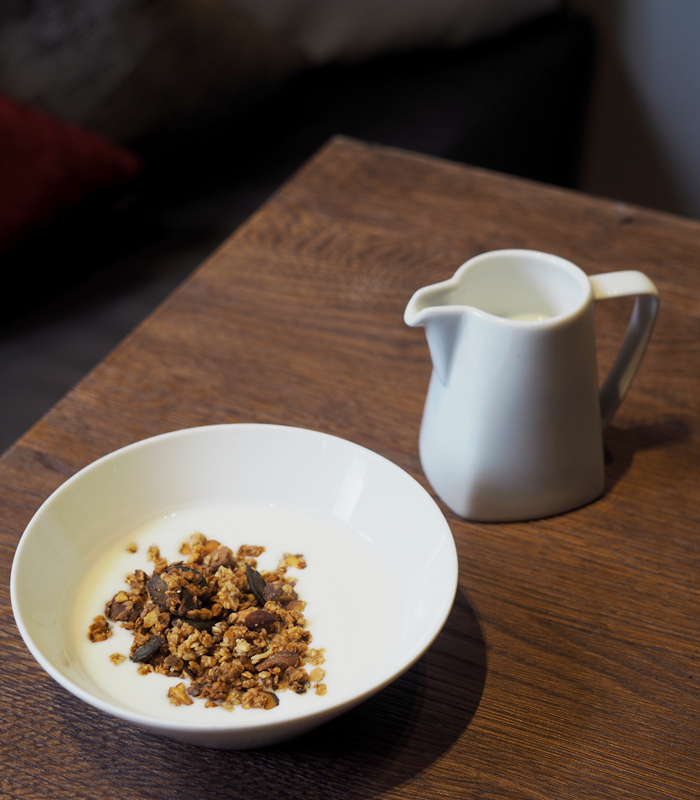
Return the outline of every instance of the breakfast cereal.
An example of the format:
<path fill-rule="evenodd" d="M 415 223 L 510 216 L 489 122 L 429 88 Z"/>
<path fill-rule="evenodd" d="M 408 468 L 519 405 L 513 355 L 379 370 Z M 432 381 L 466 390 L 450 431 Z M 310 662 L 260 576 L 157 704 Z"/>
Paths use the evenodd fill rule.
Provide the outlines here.
<path fill-rule="evenodd" d="M 151 575 L 138 569 L 126 577 L 127 589 L 120 590 L 107 603 L 103 614 L 95 618 L 88 628 L 88 639 L 95 643 L 111 637 L 113 625 L 119 625 L 134 634 L 128 658 L 139 665 L 140 674 L 156 673 L 183 680 L 168 689 L 168 700 L 177 707 L 201 700 L 208 707 L 273 709 L 280 703 L 276 693 L 287 690 L 304 695 L 314 683 L 316 694 L 325 694 L 323 649 L 311 648 L 312 636 L 305 626 L 304 603 L 296 592 L 296 580 L 287 576 L 287 568 L 305 569 L 304 555 L 285 553 L 274 570 L 258 572 L 256 559 L 265 551 L 261 546 L 242 545 L 235 555 L 230 548 L 197 532 L 180 549 L 183 559 L 169 563 L 156 546 L 149 547 L 148 560 L 154 564 Z M 109 656 L 115 665 L 127 659 L 117 652 Z"/>

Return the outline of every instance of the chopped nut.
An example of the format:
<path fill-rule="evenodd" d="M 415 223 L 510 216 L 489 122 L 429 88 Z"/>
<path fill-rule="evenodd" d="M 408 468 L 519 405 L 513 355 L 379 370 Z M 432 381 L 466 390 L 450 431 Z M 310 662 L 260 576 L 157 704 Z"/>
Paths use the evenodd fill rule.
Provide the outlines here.
<path fill-rule="evenodd" d="M 325 662 L 324 653 L 324 649 L 316 649 L 308 648 L 305 655 L 305 660 L 309 663 L 315 665 L 319 665 Z"/>
<path fill-rule="evenodd" d="M 317 683 L 323 680 L 325 676 L 325 671 L 319 667 L 315 667 L 309 674 L 309 678 L 312 682 Z"/>
<path fill-rule="evenodd" d="M 183 683 L 180 683 L 175 686 L 170 688 L 168 692 L 168 696 L 171 704 L 178 706 L 185 704 L 185 705 L 189 705 L 193 704 L 193 700 L 187 695 L 185 687 Z"/>
<path fill-rule="evenodd" d="M 112 636 L 112 632 L 108 623 L 105 617 L 101 615 L 95 617 L 88 629 L 88 639 L 93 642 L 103 641 Z"/>
<path fill-rule="evenodd" d="M 153 545 L 148 548 L 147 555 L 148 561 L 155 562 L 160 558 L 160 551 L 158 547 Z"/>
<path fill-rule="evenodd" d="M 194 548 L 200 547 L 205 544 L 207 540 L 205 535 L 200 532 L 196 532 L 190 537 L 189 544 L 191 549 L 196 549 Z"/>
<path fill-rule="evenodd" d="M 250 545 L 242 545 L 238 551 L 238 557 L 241 558 L 256 558 L 263 554 L 265 550 L 265 547 Z"/>
<path fill-rule="evenodd" d="M 159 616 L 159 611 L 156 607 L 146 614 L 143 618 L 143 625 L 147 628 L 151 628 L 157 624 Z"/>
<path fill-rule="evenodd" d="M 109 657 L 113 664 L 117 665 L 123 663 L 127 658 L 123 655 L 118 653 L 114 653 Z"/>

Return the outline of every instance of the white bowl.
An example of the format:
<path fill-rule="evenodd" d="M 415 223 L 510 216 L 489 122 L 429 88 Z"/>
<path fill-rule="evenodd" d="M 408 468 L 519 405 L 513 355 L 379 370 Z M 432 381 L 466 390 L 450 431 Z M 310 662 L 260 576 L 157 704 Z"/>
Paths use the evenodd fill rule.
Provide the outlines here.
<path fill-rule="evenodd" d="M 238 749 L 262 746 L 289 739 L 325 722 L 365 700 L 401 675 L 427 650 L 443 626 L 453 603 L 457 584 L 457 555 L 449 526 L 434 500 L 411 476 L 386 459 L 362 447 L 334 436 L 292 427 L 244 424 L 207 426 L 168 433 L 124 447 L 84 468 L 53 493 L 36 513 L 22 536 L 12 566 L 11 597 L 17 625 L 30 651 L 50 676 L 79 698 L 106 713 L 161 735 L 203 746 Z M 314 646 L 325 648 L 326 695 L 281 693 L 279 706 L 273 710 L 204 708 L 201 702 L 176 708 L 164 699 L 173 679 L 159 675 L 139 676 L 130 660 L 117 666 L 108 661 L 118 635 L 99 644 L 87 641 L 87 623 L 104 610 L 104 602 L 126 585 L 114 585 L 136 567 L 147 569 L 145 551 L 150 543 L 178 545 L 197 529 L 235 549 L 241 544 L 263 544 L 274 563 L 285 553 L 304 553 L 309 567 L 298 574 L 297 592 L 307 603 L 305 615 Z M 138 553 L 127 553 L 126 543 L 138 540 Z"/>

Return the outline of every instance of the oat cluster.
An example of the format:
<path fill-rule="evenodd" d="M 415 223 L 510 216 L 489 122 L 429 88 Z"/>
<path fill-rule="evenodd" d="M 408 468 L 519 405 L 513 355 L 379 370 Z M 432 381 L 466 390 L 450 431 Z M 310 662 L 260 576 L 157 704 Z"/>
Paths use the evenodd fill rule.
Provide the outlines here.
<path fill-rule="evenodd" d="M 117 592 L 88 629 L 88 639 L 101 642 L 112 635 L 111 625 L 118 624 L 134 633 L 129 658 L 138 663 L 141 674 L 153 672 L 185 680 L 171 687 L 167 694 L 173 705 L 192 704 L 195 698 L 203 699 L 208 707 L 274 708 L 278 703 L 277 692 L 289 689 L 302 695 L 315 683 L 315 692 L 325 695 L 323 651 L 311 648 L 312 635 L 305 629 L 304 604 L 295 591 L 296 582 L 286 575 L 289 566 L 303 569 L 306 565 L 302 555 L 285 554 L 274 572 L 258 572 L 256 559 L 265 548 L 245 545 L 234 555 L 231 549 L 196 532 L 181 549 L 184 560 L 168 564 L 154 545 L 147 553 L 155 568 L 150 576 L 139 569 L 125 578 L 129 589 Z M 115 665 L 127 659 L 117 652 L 109 657 Z"/>

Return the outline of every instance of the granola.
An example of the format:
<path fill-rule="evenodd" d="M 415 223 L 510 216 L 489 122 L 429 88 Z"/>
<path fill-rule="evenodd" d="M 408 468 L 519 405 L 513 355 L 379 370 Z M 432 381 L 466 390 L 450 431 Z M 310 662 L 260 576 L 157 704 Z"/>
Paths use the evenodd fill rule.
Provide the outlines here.
<path fill-rule="evenodd" d="M 314 685 L 317 694 L 325 694 L 323 649 L 311 648 L 312 635 L 305 629 L 304 604 L 295 591 L 296 581 L 286 575 L 288 567 L 306 568 L 303 555 L 285 553 L 274 571 L 259 573 L 256 559 L 265 551 L 261 546 L 242 545 L 235 556 L 231 549 L 197 532 L 180 549 L 183 560 L 169 564 L 155 545 L 148 549 L 148 559 L 155 566 L 151 575 L 137 569 L 125 579 L 130 589 L 118 591 L 106 605 L 104 615 L 95 618 L 88 630 L 89 641 L 103 641 L 112 635 L 111 625 L 118 624 L 134 634 L 129 659 L 139 664 L 140 674 L 157 673 L 183 680 L 166 693 L 173 705 L 189 705 L 199 698 L 209 707 L 222 707 L 230 711 L 235 707 L 271 709 L 278 705 L 277 692 L 288 690 L 302 694 Z M 120 663 L 119 653 L 109 657 L 116 664 Z"/>

